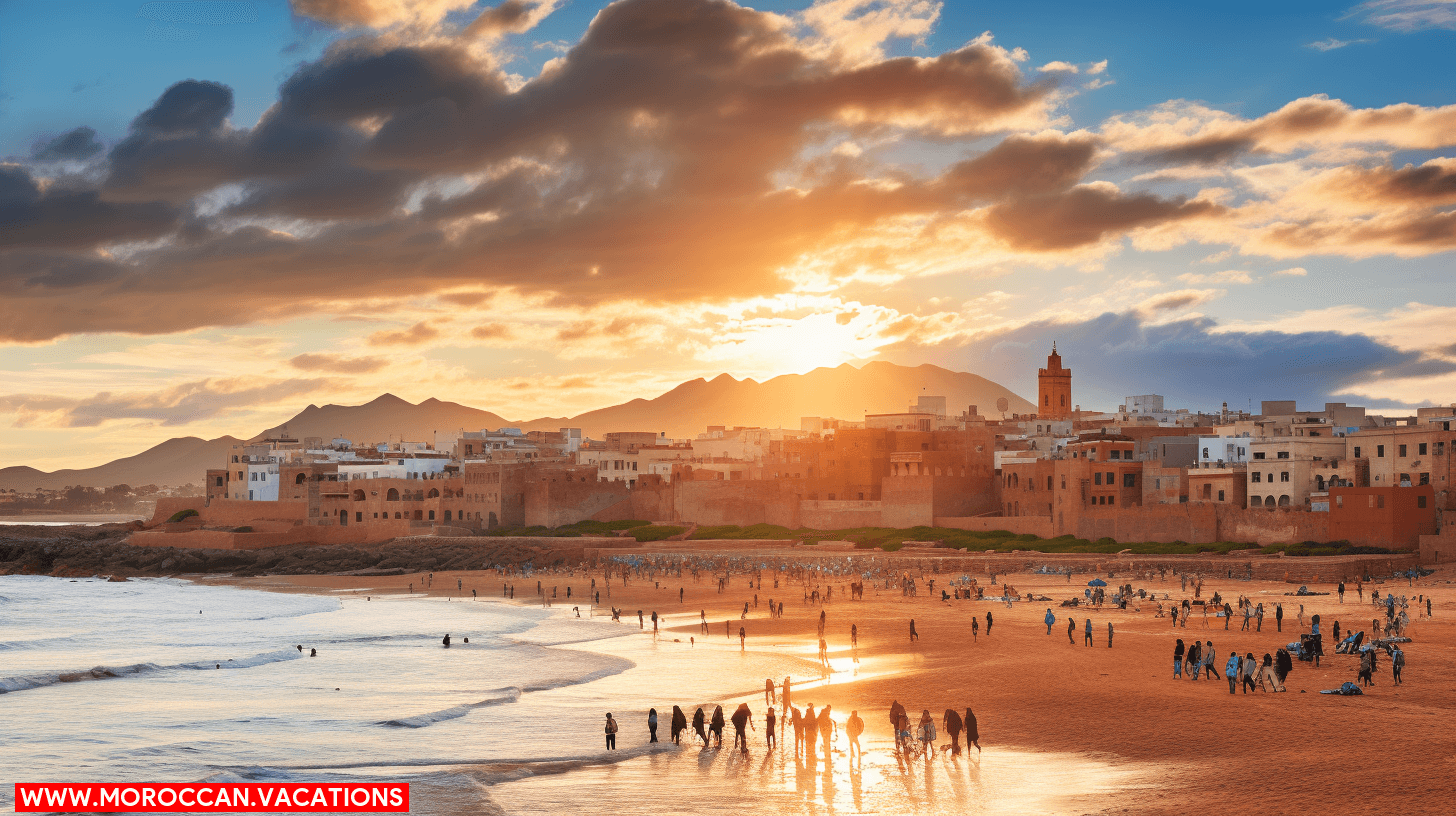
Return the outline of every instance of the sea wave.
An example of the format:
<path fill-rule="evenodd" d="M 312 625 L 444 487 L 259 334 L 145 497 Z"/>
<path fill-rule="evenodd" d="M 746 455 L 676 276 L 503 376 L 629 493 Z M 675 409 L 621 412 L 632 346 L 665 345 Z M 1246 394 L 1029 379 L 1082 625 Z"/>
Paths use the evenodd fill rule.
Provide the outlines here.
<path fill-rule="evenodd" d="M 474 709 L 517 702 L 523 690 L 514 686 L 497 690 L 498 695 L 473 703 L 460 705 L 416 716 L 393 719 L 379 722 L 381 726 L 416 728 L 426 727 L 435 723 L 463 717 Z"/>
<path fill-rule="evenodd" d="M 153 663 L 140 663 L 123 666 L 97 666 L 88 670 L 55 672 L 0 678 L 0 694 L 36 689 L 63 683 L 111 679 L 170 670 L 188 670 L 245 669 L 300 658 L 302 654 L 293 649 L 284 649 L 243 658 L 230 658 L 198 661 L 166 666 Z"/>

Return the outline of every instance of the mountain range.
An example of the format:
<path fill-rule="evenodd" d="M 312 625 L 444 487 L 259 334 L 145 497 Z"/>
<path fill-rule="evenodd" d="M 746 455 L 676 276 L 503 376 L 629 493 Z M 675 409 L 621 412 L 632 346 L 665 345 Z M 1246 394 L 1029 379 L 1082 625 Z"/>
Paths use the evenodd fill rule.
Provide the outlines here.
<path fill-rule="evenodd" d="M 950 415 L 958 415 L 972 404 L 984 415 L 995 416 L 997 399 L 1006 398 L 1009 412 L 1032 413 L 1036 406 L 1001 385 L 974 374 L 925 365 L 910 368 L 876 360 L 857 368 L 848 364 L 769 379 L 761 383 L 751 379 L 738 380 L 726 374 L 710 379 L 690 380 L 653 399 L 640 399 L 570 417 L 510 421 L 496 413 L 433 398 L 415 404 L 388 393 L 360 406 L 310 405 L 288 421 L 249 438 L 258 439 L 285 431 L 294 438 L 343 436 L 356 442 L 398 440 L 431 442 L 436 431 L 477 430 L 516 427 L 526 431 L 580 427 L 586 436 L 601 439 L 608 431 L 650 431 L 676 438 L 693 438 L 711 425 L 799 428 L 800 417 L 815 416 L 859 420 L 867 413 L 902 412 L 921 395 L 945 396 Z M 29 490 L 79 484 L 100 487 L 121 483 L 171 485 L 200 484 L 204 469 L 222 461 L 236 437 L 226 436 L 211 440 L 189 437 L 171 439 L 139 454 L 92 468 L 44 472 L 28 467 L 0 468 L 0 489 Z"/>

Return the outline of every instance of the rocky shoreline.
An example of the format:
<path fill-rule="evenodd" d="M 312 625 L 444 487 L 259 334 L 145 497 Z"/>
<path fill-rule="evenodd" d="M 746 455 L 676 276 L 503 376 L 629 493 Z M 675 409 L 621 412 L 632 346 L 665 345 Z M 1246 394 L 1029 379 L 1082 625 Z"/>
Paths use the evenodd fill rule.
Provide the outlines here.
<path fill-rule="evenodd" d="M 585 553 L 569 539 L 555 539 L 538 544 L 478 537 L 397 540 L 376 545 L 300 545 L 254 550 L 217 550 L 130 546 L 126 539 L 136 527 L 126 524 L 83 527 L 13 526 L 0 533 L 0 575 L 25 574 L 77 577 L 100 575 L 131 577 L 154 577 L 190 574 L 229 574 L 238 576 L 350 574 L 383 575 L 430 571 L 485 569 L 497 565 L 557 566 L 580 563 Z"/>

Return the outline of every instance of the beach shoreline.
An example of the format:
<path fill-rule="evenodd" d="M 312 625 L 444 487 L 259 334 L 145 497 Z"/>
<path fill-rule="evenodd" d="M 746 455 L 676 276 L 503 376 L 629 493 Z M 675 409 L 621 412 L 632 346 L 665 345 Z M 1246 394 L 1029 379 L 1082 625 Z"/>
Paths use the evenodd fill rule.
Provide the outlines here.
<path fill-rule="evenodd" d="M 940 600 L 941 575 L 935 593 L 906 598 L 898 591 L 867 585 L 864 601 L 846 601 L 846 579 L 821 582 L 837 586 L 833 601 L 818 607 L 804 602 L 799 586 L 760 587 L 757 608 L 746 575 L 732 576 L 721 594 L 711 578 L 614 579 L 608 604 L 622 608 L 624 630 L 639 609 L 665 617 L 657 648 L 689 650 L 694 661 L 732 659 L 740 625 L 746 629 L 746 648 L 814 660 L 818 613 L 826 612 L 831 663 L 843 679 L 796 695 L 795 702 L 831 703 L 838 724 L 854 709 L 866 721 L 865 746 L 878 756 L 890 753 L 891 737 L 885 714 L 892 699 L 915 712 L 929 708 L 938 722 L 945 707 L 975 707 L 986 748 L 1094 758 L 1114 767 L 1158 768 L 1159 788 L 1198 790 L 1198 803 L 1272 813 L 1323 807 L 1337 813 L 1361 785 L 1380 785 L 1385 802 L 1403 813 L 1441 812 L 1445 794 L 1428 784 L 1429 764 L 1392 762 L 1388 742 L 1371 734 L 1399 735 L 1402 748 L 1441 758 L 1440 775 L 1452 772 L 1456 743 L 1442 723 L 1456 710 L 1456 695 L 1444 680 L 1456 669 L 1456 585 L 1450 568 L 1412 582 L 1389 580 L 1366 588 L 1410 595 L 1413 623 L 1405 685 L 1393 689 L 1387 659 L 1365 697 L 1339 698 L 1316 693 L 1355 678 L 1355 657 L 1335 654 L 1329 634 L 1321 668 L 1297 661 L 1284 694 L 1230 694 L 1221 669 L 1231 647 L 1260 657 L 1299 637 L 1298 610 L 1323 615 L 1326 633 L 1336 619 L 1346 628 L 1369 629 L 1376 608 L 1355 602 L 1353 585 L 1343 605 L 1335 595 L 1293 596 L 1289 583 L 1205 577 L 1204 597 L 1246 595 L 1270 609 L 1261 632 L 1240 632 L 1242 620 L 1194 619 L 1176 630 L 1144 600 L 1141 611 L 1077 608 L 1074 643 L 1067 644 L 1065 598 L 1080 594 L 1088 577 L 1014 573 L 1002 577 L 1021 591 L 1055 598 L 1046 603 Z M 425 594 L 468 600 L 469 590 L 499 602 L 502 583 L 515 583 L 518 606 L 536 604 L 536 580 L 568 611 L 603 573 L 546 574 L 512 578 L 485 571 L 439 572 Z M 192 579 L 275 591 L 397 593 L 419 592 L 426 572 L 395 576 L 186 576 Z M 1173 642 L 1213 639 L 1218 657 L 1214 680 L 1171 680 Z M 1180 807 L 1157 789 L 1131 786 L 1116 794 L 1117 809 L 1152 813 Z M 847 630 L 853 622 L 859 630 L 861 659 L 894 663 L 894 670 L 853 678 Z M 1170 597 L 1165 606 L 1192 595 L 1173 575 L 1131 582 Z M 616 706 L 628 710 L 655 704 L 665 725 L 673 699 L 658 700 L 640 693 Z M 1433 620 L 1418 620 L 1413 599 L 1419 594 L 1433 597 Z M 783 618 L 768 618 L 767 597 L 785 601 Z M 1284 633 L 1278 632 L 1271 612 L 1275 602 L 1285 605 Z M 632 640 L 630 631 L 620 638 L 583 645 L 611 653 L 613 640 Z M 1048 636 L 1042 618 L 1049 605 L 1058 620 Z M 1094 620 L 1093 647 L 1084 646 L 1086 619 Z M 762 692 L 744 698 L 761 717 Z M 974 641 L 966 630 L 973 614 L 982 626 Z M 1111 620 L 1116 634 L 1113 649 L 1106 646 L 1106 624 Z M 920 640 L 908 642 L 909 619 L 916 619 Z M 988 637 L 983 624 L 986 612 L 993 613 L 995 629 Z M 701 633 L 699 610 L 707 612 L 708 634 Z"/>

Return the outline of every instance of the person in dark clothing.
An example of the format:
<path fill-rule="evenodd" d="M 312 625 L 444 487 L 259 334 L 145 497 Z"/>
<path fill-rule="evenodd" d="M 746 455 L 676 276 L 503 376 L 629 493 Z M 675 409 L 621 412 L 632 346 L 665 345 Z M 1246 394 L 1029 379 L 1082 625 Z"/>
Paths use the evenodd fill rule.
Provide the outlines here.
<path fill-rule="evenodd" d="M 675 705 L 673 709 L 671 721 L 671 737 L 674 744 L 680 745 L 681 734 L 687 727 L 687 722 L 685 714 L 679 706 Z"/>
<path fill-rule="evenodd" d="M 959 741 L 960 732 L 964 729 L 963 721 L 959 713 L 953 709 L 946 709 L 943 716 L 943 726 L 950 739 L 949 749 L 953 756 L 958 756 L 961 752 Z"/>
<path fill-rule="evenodd" d="M 746 703 L 741 703 L 735 711 L 731 719 L 735 729 L 735 737 L 734 748 L 741 748 L 742 753 L 747 753 L 748 748 L 746 728 L 752 727 L 752 714 Z"/>
<path fill-rule="evenodd" d="M 605 736 L 607 749 L 612 750 L 616 748 L 616 737 L 618 726 L 610 712 L 606 714 Z"/>
<path fill-rule="evenodd" d="M 969 706 L 965 712 L 963 724 L 965 732 L 966 745 L 967 751 L 973 744 L 980 753 L 982 749 L 978 742 L 980 738 L 977 719 Z"/>
<path fill-rule="evenodd" d="M 1275 669 L 1277 677 L 1282 685 L 1293 667 L 1293 660 L 1288 650 L 1284 648 L 1277 649 L 1275 660 Z"/>
<path fill-rule="evenodd" d="M 1075 645 L 1075 640 L 1074 636 L 1075 632 L 1075 620 L 1069 617 L 1068 624 L 1067 634 L 1068 632 L 1069 645 Z"/>
<path fill-rule="evenodd" d="M 693 728 L 698 737 L 702 739 L 704 748 L 708 747 L 710 743 L 709 739 L 705 731 L 706 718 L 703 708 L 699 707 L 696 711 L 692 723 Z"/>
<path fill-rule="evenodd" d="M 911 642 L 915 642 L 919 638 L 916 628 L 914 619 L 909 620 L 909 636 Z"/>
<path fill-rule="evenodd" d="M 769 707 L 765 716 L 766 724 L 766 743 L 768 750 L 773 750 L 776 746 L 776 738 L 777 718 L 775 708 Z"/>
<path fill-rule="evenodd" d="M 721 750 L 722 735 L 725 725 L 725 719 L 721 705 L 716 706 L 709 725 L 709 730 L 714 738 L 714 747 Z"/>
<path fill-rule="evenodd" d="M 1185 645 L 1181 638 L 1176 641 L 1173 657 L 1174 661 L 1174 679 L 1180 679 L 1182 675 L 1182 665 L 1185 654 Z"/>
<path fill-rule="evenodd" d="M 993 623 L 992 614 L 989 610 L 986 614 L 986 632 L 989 637 Z"/>
<path fill-rule="evenodd" d="M 1089 647 L 1093 645 L 1093 636 L 1092 623 L 1090 619 L 1086 619 L 1084 633 L 1084 645 Z"/>
<path fill-rule="evenodd" d="M 1225 621 L 1225 629 L 1228 630 L 1232 612 L 1231 606 L 1227 601 L 1223 605 L 1223 610 Z"/>
<path fill-rule="evenodd" d="M 446 648 L 450 647 L 451 643 L 451 636 L 447 633 L 442 640 L 442 645 Z"/>
<path fill-rule="evenodd" d="M 1282 632 L 1282 625 L 1283 613 L 1282 604 L 1276 604 L 1275 611 L 1275 615 L 1277 631 Z"/>
<path fill-rule="evenodd" d="M 650 736 L 649 742 L 654 743 L 658 742 L 657 735 L 658 720 L 657 713 L 655 708 L 650 708 L 648 716 L 648 725 Z"/>

